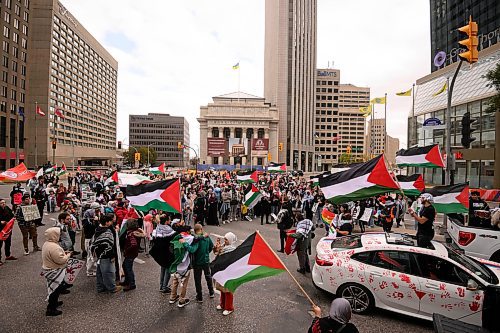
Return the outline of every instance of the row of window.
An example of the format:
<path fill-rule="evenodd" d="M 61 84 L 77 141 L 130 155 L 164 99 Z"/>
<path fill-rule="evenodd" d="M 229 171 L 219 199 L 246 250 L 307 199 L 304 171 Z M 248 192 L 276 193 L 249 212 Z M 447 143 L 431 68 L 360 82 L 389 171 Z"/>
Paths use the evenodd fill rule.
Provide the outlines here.
<path fill-rule="evenodd" d="M 9 148 L 16 148 L 16 141 L 18 144 L 18 148 L 23 149 L 24 147 L 24 121 L 20 120 L 18 123 L 15 118 L 10 118 L 10 127 L 8 132 L 7 129 L 7 117 L 0 117 L 0 147 L 7 147 L 7 137 L 9 140 Z M 18 129 L 17 136 L 16 133 L 16 129 Z"/>
<path fill-rule="evenodd" d="M 329 81 L 321 80 L 323 81 L 317 80 L 316 83 L 317 86 L 323 85 L 327 85 L 331 86 L 333 85 L 338 86 L 339 84 L 339 82 L 338 81 L 334 81 L 328 80 Z"/>

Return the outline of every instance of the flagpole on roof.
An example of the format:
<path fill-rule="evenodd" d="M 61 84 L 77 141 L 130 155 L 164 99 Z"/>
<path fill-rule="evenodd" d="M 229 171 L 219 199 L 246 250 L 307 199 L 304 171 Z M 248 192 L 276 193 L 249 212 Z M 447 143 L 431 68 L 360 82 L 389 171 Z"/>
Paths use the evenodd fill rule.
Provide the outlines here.
<path fill-rule="evenodd" d="M 301 291 L 306 297 L 313 307 L 317 305 L 314 302 L 300 284 L 297 280 L 291 273 L 287 267 L 281 259 L 276 253 L 270 246 L 262 235 L 257 229 L 256 232 L 260 236 L 263 241 L 269 248 L 279 262 L 281 263 L 292 279 L 297 285 Z"/>

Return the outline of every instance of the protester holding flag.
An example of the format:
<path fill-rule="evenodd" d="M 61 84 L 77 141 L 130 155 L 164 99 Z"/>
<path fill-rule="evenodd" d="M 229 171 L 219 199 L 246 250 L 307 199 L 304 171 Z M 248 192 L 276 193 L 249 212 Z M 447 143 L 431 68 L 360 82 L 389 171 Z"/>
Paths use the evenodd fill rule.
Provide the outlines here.
<path fill-rule="evenodd" d="M 308 331 L 308 333 L 358 333 L 359 332 L 355 325 L 349 322 L 352 315 L 351 305 L 345 298 L 337 298 L 332 301 L 328 316 L 321 318 L 321 308 L 317 306 L 313 306 L 314 318 L 312 324 Z"/>
<path fill-rule="evenodd" d="M 140 238 L 144 238 L 146 236 L 143 230 L 138 227 L 138 223 L 137 219 L 128 219 L 126 222 L 127 227 L 125 244 L 124 249 L 124 255 L 123 268 L 125 275 L 125 280 L 123 284 L 125 287 L 123 288 L 124 292 L 129 291 L 136 289 L 135 279 L 135 275 L 133 269 L 134 258 L 137 258 L 139 251 Z"/>
<path fill-rule="evenodd" d="M 22 184 L 18 183 L 13 187 L 13 189 L 10 193 L 11 203 L 12 207 L 12 211 L 16 211 L 17 206 L 21 204 L 22 200 L 23 192 L 21 189 L 21 185 Z"/>
<path fill-rule="evenodd" d="M 59 295 L 62 293 L 69 293 L 64 283 L 64 279 L 66 272 L 66 266 L 72 252 L 65 252 L 59 244 L 60 228 L 53 227 L 47 229 L 45 232 L 46 241 L 42 248 L 42 271 L 41 275 L 45 277 L 47 281 L 48 295 L 48 303 L 46 312 L 46 316 L 56 316 L 62 314 L 62 311 L 58 310 L 57 307 L 62 305 L 62 301 L 58 301 Z"/>
<path fill-rule="evenodd" d="M 428 193 L 424 193 L 421 195 L 422 201 L 422 207 L 417 215 L 416 211 L 411 210 L 410 212 L 411 216 L 415 218 L 418 223 L 417 235 L 417 243 L 419 247 L 427 248 L 431 247 L 431 242 L 434 237 L 434 225 L 433 225 L 436 215 L 436 211 L 432 204 L 434 199 L 432 195 Z"/>
<path fill-rule="evenodd" d="M 38 247 L 37 240 L 37 230 L 34 221 L 26 221 L 22 209 L 23 206 L 30 206 L 31 202 L 30 194 L 26 193 L 23 196 L 23 200 L 21 204 L 17 209 L 15 216 L 22 234 L 23 236 L 23 243 L 25 252 L 24 255 L 28 255 L 30 254 L 28 246 L 28 236 L 30 236 L 32 240 L 33 244 L 33 252 L 42 250 Z"/>
<path fill-rule="evenodd" d="M 296 228 L 296 232 L 290 236 L 297 239 L 296 250 L 298 258 L 299 263 L 299 267 L 296 271 L 302 274 L 310 273 L 311 269 L 308 254 L 308 250 L 311 238 L 311 233 L 314 229 L 313 223 L 310 219 L 306 219 L 302 213 L 297 213 L 296 216 L 297 221 L 299 221 Z"/>
<path fill-rule="evenodd" d="M 277 227 L 280 231 L 280 248 L 278 252 L 284 253 L 284 248 L 287 236 L 287 230 L 291 228 L 294 222 L 291 210 L 293 209 L 287 197 L 285 195 L 283 202 L 282 208 L 278 214 L 276 219 Z"/>
<path fill-rule="evenodd" d="M 190 227 L 184 225 L 184 221 L 179 219 L 174 219 L 172 222 L 172 227 L 178 234 L 172 239 L 171 243 L 173 247 L 174 255 L 174 259 L 170 267 L 170 272 L 173 278 L 170 297 L 169 304 L 175 304 L 178 300 L 178 307 L 181 308 L 189 304 L 190 300 L 186 296 L 190 273 L 191 264 L 190 259 L 191 259 L 189 254 L 185 247 L 185 242 L 190 246 L 194 238 L 190 233 Z M 180 288 L 180 294 L 177 293 L 179 286 Z"/>
<path fill-rule="evenodd" d="M 216 289 L 221 292 L 220 300 L 220 304 L 215 307 L 219 310 L 223 310 L 223 315 L 226 316 L 232 313 L 234 310 L 233 299 L 234 301 L 233 293 L 222 285 L 216 281 Z M 224 237 L 224 243 L 221 243 L 221 239 L 219 237 L 217 240 L 213 251 L 216 256 L 222 256 L 226 254 L 235 250 L 236 246 L 237 238 L 235 234 L 231 232 L 227 232 Z"/>
<path fill-rule="evenodd" d="M 36 204 L 38 208 L 40 216 L 40 219 L 39 219 L 34 222 L 36 226 L 44 226 L 43 219 L 43 213 L 44 209 L 47 199 L 46 186 L 44 182 L 44 178 L 43 177 L 39 177 L 38 179 L 38 183 L 34 190 L 33 197 L 36 201 Z"/>
<path fill-rule="evenodd" d="M 11 209 L 6 204 L 5 199 L 0 199 L 0 232 L 5 231 L 9 228 L 8 223 L 13 219 L 14 215 Z M 11 244 L 12 230 L 12 226 L 10 226 L 10 231 L 5 240 L 0 238 L 0 266 L 4 265 L 1 260 L 1 255 L 2 245 L 5 244 L 4 249 L 6 260 L 17 260 L 17 258 L 11 255 Z"/>
<path fill-rule="evenodd" d="M 160 218 L 159 223 L 152 234 L 153 238 L 153 245 L 150 251 L 150 256 L 161 266 L 160 279 L 160 293 L 171 294 L 171 289 L 169 283 L 171 275 L 169 269 L 174 258 L 170 246 L 170 242 L 177 233 L 170 227 L 171 220 L 169 215 L 161 215 Z"/>

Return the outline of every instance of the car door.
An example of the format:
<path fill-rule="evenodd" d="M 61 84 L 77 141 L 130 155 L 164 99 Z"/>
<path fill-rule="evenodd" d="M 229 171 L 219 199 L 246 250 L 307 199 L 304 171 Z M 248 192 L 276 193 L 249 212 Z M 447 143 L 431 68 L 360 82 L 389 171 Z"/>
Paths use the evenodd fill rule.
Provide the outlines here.
<path fill-rule="evenodd" d="M 433 313 L 441 314 L 454 319 L 477 325 L 481 325 L 481 317 L 484 294 L 483 290 L 467 290 L 467 283 L 469 279 L 473 279 L 473 277 L 459 266 L 452 262 L 443 258 L 433 256 L 424 254 L 415 254 L 419 269 L 419 280 L 421 288 L 420 301 L 420 313 L 426 316 L 432 316 Z"/>
<path fill-rule="evenodd" d="M 379 301 L 378 307 L 388 308 L 400 312 L 418 313 L 420 304 L 419 299 L 413 290 L 419 288 L 416 277 L 411 276 L 415 264 L 411 253 L 403 251 L 389 250 L 384 251 L 375 251 L 371 259 L 370 266 L 366 272 L 370 289 Z"/>

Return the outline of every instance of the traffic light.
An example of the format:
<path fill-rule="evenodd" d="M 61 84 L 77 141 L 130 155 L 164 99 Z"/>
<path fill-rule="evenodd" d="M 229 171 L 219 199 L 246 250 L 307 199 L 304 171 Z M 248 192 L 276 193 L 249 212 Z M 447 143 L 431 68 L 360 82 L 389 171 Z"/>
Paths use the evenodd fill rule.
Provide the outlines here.
<path fill-rule="evenodd" d="M 351 146 L 347 146 L 346 151 L 347 154 L 351 154 L 352 149 Z"/>
<path fill-rule="evenodd" d="M 181 143 L 179 140 L 177 147 L 178 145 L 178 149 L 180 150 L 183 149 L 182 141 Z"/>
<path fill-rule="evenodd" d="M 57 145 L 57 141 L 55 140 L 56 139 L 52 140 L 52 149 L 55 150 Z"/>
<path fill-rule="evenodd" d="M 462 127 L 462 137 L 461 142 L 464 148 L 470 148 L 470 144 L 474 141 L 477 139 L 475 137 L 471 137 L 472 132 L 473 132 L 477 129 L 471 125 L 478 120 L 474 119 L 471 119 L 470 114 L 471 113 L 467 112 L 463 115 L 461 123 Z"/>
<path fill-rule="evenodd" d="M 118 141 L 118 149 L 121 150 L 122 148 L 122 142 L 120 141 Z"/>
<path fill-rule="evenodd" d="M 268 153 L 267 156 L 268 162 L 270 162 L 272 157 L 271 153 Z"/>
<path fill-rule="evenodd" d="M 134 157 L 135 161 L 140 161 L 141 155 L 140 157 L 140 152 L 139 154 L 138 152 L 134 154 Z"/>
<path fill-rule="evenodd" d="M 283 151 L 283 143 L 279 143 L 278 148 L 279 146 L 279 150 L 280 152 Z"/>
<path fill-rule="evenodd" d="M 459 41 L 459 44 L 467 47 L 468 51 L 460 53 L 459 57 L 468 62 L 472 64 L 478 61 L 478 49 L 477 51 L 478 43 L 478 39 L 477 35 L 478 31 L 478 27 L 476 22 L 472 21 L 472 17 L 471 16 L 467 25 L 460 28 L 458 30 L 468 35 L 467 39 Z"/>

